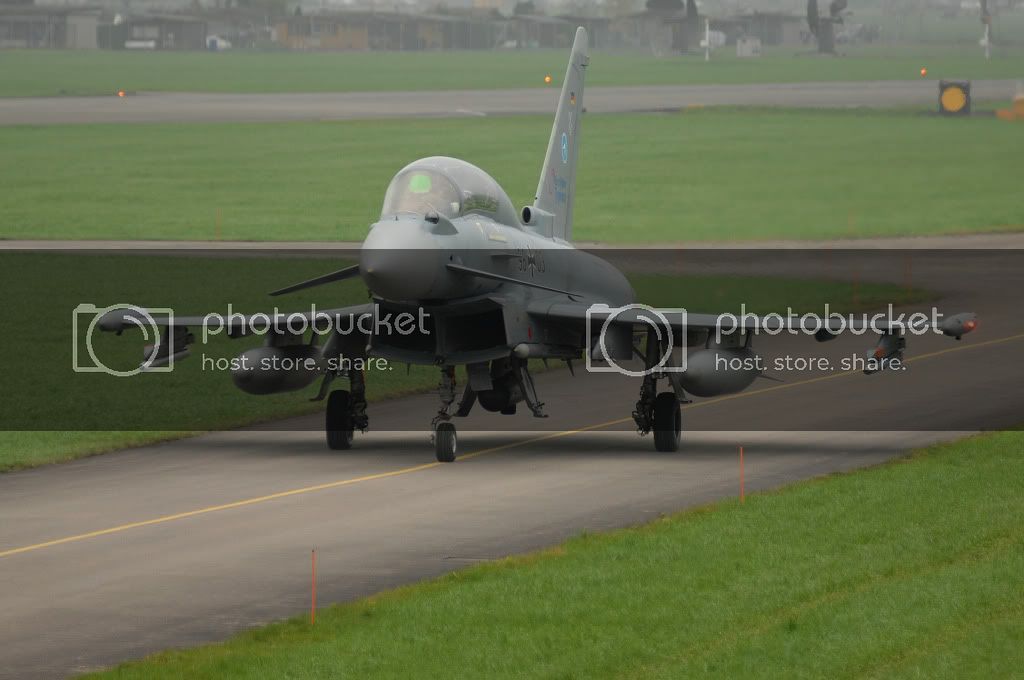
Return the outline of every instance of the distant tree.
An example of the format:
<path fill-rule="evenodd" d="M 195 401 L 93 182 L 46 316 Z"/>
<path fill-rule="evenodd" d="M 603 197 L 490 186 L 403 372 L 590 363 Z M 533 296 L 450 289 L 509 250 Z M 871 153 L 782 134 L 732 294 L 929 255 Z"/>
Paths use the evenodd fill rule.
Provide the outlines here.
<path fill-rule="evenodd" d="M 693 25 L 697 22 L 699 15 L 696 0 L 687 0 L 686 5 L 686 13 L 687 21 Z"/>
<path fill-rule="evenodd" d="M 817 0 L 808 0 L 807 11 L 807 20 L 810 32 L 817 37 L 819 25 L 819 14 Z"/>
<path fill-rule="evenodd" d="M 684 9 L 684 5 L 683 0 L 646 0 L 646 7 L 648 11 L 665 13 L 678 12 Z"/>

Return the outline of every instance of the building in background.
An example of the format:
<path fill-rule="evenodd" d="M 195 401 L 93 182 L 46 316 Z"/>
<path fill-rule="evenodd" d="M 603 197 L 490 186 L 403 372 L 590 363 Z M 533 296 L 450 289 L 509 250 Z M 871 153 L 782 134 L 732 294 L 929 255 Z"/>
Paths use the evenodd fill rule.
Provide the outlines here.
<path fill-rule="evenodd" d="M 282 46 L 292 49 L 361 50 L 487 49 L 498 47 L 504 42 L 507 28 L 502 22 L 470 14 L 408 14 L 369 12 L 337 12 L 294 16 L 279 20 L 274 29 L 275 41 Z"/>
<path fill-rule="evenodd" d="M 228 41 L 233 48 L 251 49 L 272 46 L 273 18 L 264 11 L 254 8 L 233 7 L 228 9 L 205 10 L 201 15 L 207 24 L 207 48 L 210 49 L 210 38 L 215 37 Z"/>
<path fill-rule="evenodd" d="M 100 25 L 96 35 L 99 47 L 107 49 L 180 50 L 197 50 L 206 49 L 207 24 L 204 19 L 187 15 L 171 14 L 163 15 L 157 14 L 133 15 L 126 16 L 116 15 L 112 21 Z"/>
<path fill-rule="evenodd" d="M 100 21 L 101 12 L 98 8 L 80 7 L 40 7 L 29 5 L 0 6 L 0 48 L 96 49 L 97 45 L 97 28 Z"/>
<path fill-rule="evenodd" d="M 737 17 L 743 25 L 747 36 L 757 38 L 766 46 L 781 45 L 797 45 L 801 43 L 801 31 L 806 29 L 806 17 L 780 12 L 772 12 L 754 11 Z"/>
<path fill-rule="evenodd" d="M 332 9 L 326 0 L 315 11 L 297 4 L 279 7 L 276 14 L 266 7 L 237 6 L 238 0 L 218 0 L 223 6 L 203 9 L 211 0 L 190 0 L 190 9 L 177 13 L 156 10 L 158 0 L 132 0 L 131 10 L 124 9 L 123 0 L 113 7 L 57 5 L 49 6 L 0 4 L 0 47 L 139 49 L 154 50 L 198 50 L 229 45 L 238 48 L 282 47 L 299 50 L 391 50 L 398 51 L 462 49 L 529 48 L 564 49 L 570 47 L 577 26 L 586 26 L 593 49 L 636 49 L 664 56 L 697 50 L 703 35 L 704 20 L 695 3 L 676 2 L 687 10 L 647 0 L 648 9 L 623 16 L 599 16 L 588 11 L 556 16 L 541 14 L 544 3 L 527 0 L 448 0 L 443 10 L 421 11 L 428 1 L 396 0 L 391 11 L 380 10 L 381 0 L 354 0 L 352 9 Z M 759 39 L 764 46 L 799 45 L 806 20 L 800 15 L 761 10 L 735 13 L 725 18 L 711 18 L 711 28 L 724 33 L 730 46 L 743 37 Z M 601 9 L 632 7 L 621 0 L 604 0 Z M 98 2 L 104 0 L 36 0 L 40 2 Z M 370 9 L 355 9 L 357 2 L 369 4 Z"/>
<path fill-rule="evenodd" d="M 685 12 L 669 12 L 648 10 L 636 14 L 611 20 L 609 31 L 617 36 L 621 46 L 649 50 L 660 57 L 687 52 L 691 48 L 696 48 L 700 41 L 695 38 L 699 29 L 703 24 L 702 20 L 689 21 Z"/>
<path fill-rule="evenodd" d="M 763 46 L 798 45 L 803 43 L 802 33 L 807 29 L 806 19 L 801 16 L 777 12 L 765 12 L 755 11 L 722 18 L 710 18 L 710 28 L 725 34 L 729 45 L 733 45 L 741 38 L 757 38 Z"/>
<path fill-rule="evenodd" d="M 508 45 L 520 48 L 566 48 L 571 46 L 575 32 L 576 26 L 562 18 L 531 14 L 518 14 L 511 18 L 512 27 L 509 33 L 509 41 Z"/>

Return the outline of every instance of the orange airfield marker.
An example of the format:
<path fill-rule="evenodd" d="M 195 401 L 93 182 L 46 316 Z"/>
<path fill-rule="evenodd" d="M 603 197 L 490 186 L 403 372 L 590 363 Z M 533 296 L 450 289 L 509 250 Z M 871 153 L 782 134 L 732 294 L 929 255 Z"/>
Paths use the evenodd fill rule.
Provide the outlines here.
<path fill-rule="evenodd" d="M 744 468 L 744 449 L 742 445 L 739 449 L 740 483 L 740 498 L 741 504 L 745 503 L 745 491 Z"/>
<path fill-rule="evenodd" d="M 311 588 L 311 625 L 315 624 L 316 610 L 316 551 L 315 547 L 312 551 L 312 565 Z"/>

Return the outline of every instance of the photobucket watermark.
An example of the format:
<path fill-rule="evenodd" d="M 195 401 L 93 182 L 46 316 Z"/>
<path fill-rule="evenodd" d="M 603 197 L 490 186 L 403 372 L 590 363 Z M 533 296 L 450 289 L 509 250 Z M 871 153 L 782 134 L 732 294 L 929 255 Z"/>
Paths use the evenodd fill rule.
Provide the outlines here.
<path fill-rule="evenodd" d="M 308 311 L 284 313 L 275 307 L 273 311 L 248 314 L 236 311 L 231 303 L 227 305 L 226 314 L 213 312 L 201 317 L 177 317 L 172 308 L 145 308 L 125 303 L 111 305 L 101 308 L 93 303 L 81 303 L 72 310 L 72 369 L 77 373 L 103 373 L 118 377 L 127 377 L 146 372 L 171 372 L 176 361 L 189 356 L 189 346 L 197 340 L 191 329 L 198 327 L 200 343 L 205 345 L 214 336 L 269 336 L 269 346 L 305 347 L 323 354 L 316 336 L 357 336 L 371 338 L 394 336 L 432 335 L 430 315 L 423 307 L 399 311 L 382 309 L 378 304 L 350 309 L 344 312 L 318 309 L 314 303 Z M 126 367 L 126 357 L 115 354 L 110 361 L 97 348 L 98 331 L 120 334 L 128 329 L 139 329 L 146 343 L 141 364 Z"/>
<path fill-rule="evenodd" d="M 874 313 L 844 314 L 833 311 L 828 303 L 824 303 L 824 315 L 810 313 L 798 314 L 789 306 L 785 314 L 774 312 L 762 315 L 747 311 L 746 303 L 742 303 L 740 314 L 727 313 L 719 314 L 715 326 L 715 343 L 722 343 L 724 338 L 738 332 L 758 335 L 762 333 L 773 336 L 785 333 L 793 335 L 805 334 L 819 337 L 823 334 L 836 335 L 847 333 L 859 336 L 868 333 L 883 334 L 894 333 L 916 335 L 924 335 L 930 332 L 950 334 L 946 331 L 945 315 L 933 306 L 928 312 L 895 312 L 893 304 L 889 304 L 886 310 Z"/>
<path fill-rule="evenodd" d="M 319 336 L 360 334 L 374 337 L 387 336 L 410 336 L 416 334 L 430 335 L 429 314 L 420 306 L 414 311 L 383 311 L 378 304 L 374 303 L 370 314 L 340 314 L 327 310 L 319 310 L 314 303 L 308 312 L 282 312 L 276 307 L 270 312 L 247 314 L 235 311 L 232 304 L 228 304 L 226 314 L 212 312 L 202 317 L 202 340 L 204 344 L 212 337 L 223 334 L 234 335 L 265 335 L 269 333 L 285 333 L 298 337 L 310 332 Z"/>
<path fill-rule="evenodd" d="M 636 303 L 615 307 L 598 303 L 589 306 L 585 314 L 586 371 L 597 373 L 617 373 L 632 377 L 642 377 L 655 373 L 685 372 L 687 367 L 686 352 L 676 353 L 674 348 L 685 345 L 687 334 L 687 310 L 683 308 L 657 309 L 645 304 Z M 642 369 L 635 370 L 624 365 L 636 352 L 633 342 L 637 328 L 650 333 L 650 340 L 656 344 L 652 349 L 652 354 Z"/>
<path fill-rule="evenodd" d="M 961 313 L 947 316 L 933 307 L 929 311 L 897 312 L 891 304 L 883 311 L 873 313 L 843 314 L 836 312 L 826 302 L 823 315 L 811 313 L 798 314 L 789 306 L 784 313 L 754 314 L 743 303 L 739 314 L 691 314 L 682 308 L 653 308 L 643 304 L 631 304 L 615 307 L 595 303 L 586 310 L 586 326 L 587 370 L 593 372 L 613 372 L 635 377 L 689 370 L 686 350 L 677 357 L 673 349 L 691 347 L 693 342 L 721 347 L 748 347 L 746 339 L 735 335 L 807 335 L 823 342 L 844 333 L 860 336 L 870 333 L 880 336 L 877 343 L 869 352 L 871 362 L 892 364 L 900 362 L 905 335 L 941 334 L 958 339 L 978 327 L 975 313 Z M 642 370 L 627 368 L 622 362 L 642 358 L 645 364 Z M 647 348 L 644 352 L 633 341 L 644 334 L 648 338 Z M 865 372 L 876 370 L 872 365 Z"/>

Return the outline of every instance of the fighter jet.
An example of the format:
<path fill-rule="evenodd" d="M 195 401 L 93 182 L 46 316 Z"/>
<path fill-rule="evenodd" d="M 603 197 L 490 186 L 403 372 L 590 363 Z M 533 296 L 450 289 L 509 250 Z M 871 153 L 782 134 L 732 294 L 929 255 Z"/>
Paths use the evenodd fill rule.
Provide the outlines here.
<path fill-rule="evenodd" d="M 351 449 L 355 432 L 369 429 L 364 374 L 351 360 L 370 357 L 440 368 L 439 408 L 431 423 L 436 460 L 449 463 L 457 457 L 456 418 L 468 417 L 475 406 L 512 416 L 520 403 L 535 417 L 547 416 L 529 369 L 529 359 L 575 361 L 586 355 L 608 362 L 642 359 L 640 394 L 632 415 L 641 436 L 652 432 L 656 450 L 677 451 L 682 433 L 680 406 L 690 395 L 711 396 L 745 390 L 761 373 L 751 367 L 722 370 L 715 362 L 717 357 L 750 358 L 753 327 L 775 328 L 792 325 L 790 320 L 746 317 L 739 323 L 708 314 L 680 316 L 635 304 L 636 294 L 624 275 L 607 261 L 572 246 L 573 208 L 584 98 L 584 77 L 589 64 L 586 30 L 577 29 L 533 203 L 517 211 L 505 191 L 482 169 L 453 157 L 425 157 L 402 168 L 387 187 L 379 220 L 372 224 L 360 251 L 358 264 L 274 291 L 274 296 L 349 279 L 362 279 L 373 298 L 367 304 L 299 315 L 313 325 L 307 336 L 293 329 L 294 315 L 265 315 L 266 344 L 243 353 L 231 374 L 238 388 L 255 395 L 299 390 L 321 380 L 317 399 L 326 399 L 325 433 L 330 449 Z M 194 337 L 190 329 L 209 329 L 211 317 L 156 318 L 161 338 L 146 350 L 145 367 L 158 367 L 185 356 Z M 881 361 L 902 356 L 905 340 L 902 328 L 884 328 L 870 356 Z M 147 311 L 137 308 L 109 312 L 98 324 L 104 330 L 121 333 Z M 973 314 L 946 318 L 940 331 L 957 338 L 975 328 Z M 251 334 L 253 317 L 218 319 L 232 338 Z M 815 337 L 821 341 L 831 339 L 839 329 L 827 322 Z M 293 359 L 302 370 L 289 370 L 267 359 Z M 465 366 L 466 384 L 457 390 L 456 369 Z M 348 389 L 331 389 L 338 380 Z M 315 332 L 328 329 L 325 341 Z"/>

